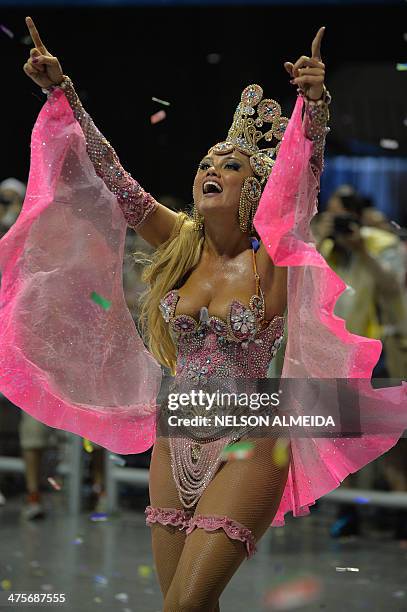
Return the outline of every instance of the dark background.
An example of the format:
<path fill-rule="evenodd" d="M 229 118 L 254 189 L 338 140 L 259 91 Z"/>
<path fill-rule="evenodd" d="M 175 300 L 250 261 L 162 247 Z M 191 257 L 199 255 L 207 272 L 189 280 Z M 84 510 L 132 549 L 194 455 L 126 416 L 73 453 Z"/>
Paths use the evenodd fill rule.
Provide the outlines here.
<path fill-rule="evenodd" d="M 27 34 L 23 16 L 30 14 L 34 19 L 49 50 L 60 59 L 64 72 L 72 78 L 85 107 L 108 140 L 113 144 L 125 168 L 156 196 L 172 194 L 190 203 L 192 182 L 196 166 L 209 147 L 225 137 L 242 90 L 247 84 L 257 82 L 263 86 L 266 96 L 279 100 L 286 114 L 291 112 L 295 99 L 295 91 L 282 65 L 285 60 L 295 61 L 301 54 L 309 54 L 312 39 L 320 25 L 327 26 L 322 52 L 327 72 L 327 85 L 333 95 L 331 129 L 328 139 L 327 155 L 370 155 L 407 157 L 407 127 L 403 122 L 407 115 L 407 72 L 396 72 L 396 62 L 407 62 L 407 2 L 400 6 L 390 2 L 378 5 L 248 6 L 62 7 L 4 7 L 0 21 L 15 34 L 12 40 L 0 31 L 1 73 L 1 177 L 14 176 L 25 181 L 28 177 L 30 132 L 45 98 L 38 87 L 21 70 L 31 47 L 23 42 Z M 151 101 L 152 96 L 170 101 L 166 121 L 150 126 L 150 115 L 163 107 Z M 393 152 L 380 147 L 381 138 L 396 139 L 400 147 Z M 220 54 L 218 63 L 208 62 L 208 54 Z M 405 215 L 406 205 L 399 213 Z"/>

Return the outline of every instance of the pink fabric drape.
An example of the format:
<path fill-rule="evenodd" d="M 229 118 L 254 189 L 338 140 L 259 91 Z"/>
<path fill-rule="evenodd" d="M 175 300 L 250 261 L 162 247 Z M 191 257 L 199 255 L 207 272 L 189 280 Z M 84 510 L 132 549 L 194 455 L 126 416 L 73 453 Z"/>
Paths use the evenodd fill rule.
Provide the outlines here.
<path fill-rule="evenodd" d="M 305 435 L 291 438 L 292 459 L 287 485 L 273 526 L 284 525 L 284 514 L 291 510 L 296 517 L 308 514 L 309 508 L 318 498 L 336 488 L 346 476 L 358 470 L 394 446 L 407 427 L 407 384 L 384 389 L 372 389 L 370 379 L 381 352 L 381 342 L 355 335 L 346 330 L 345 322 L 333 313 L 336 301 L 346 288 L 345 284 L 328 265 L 315 248 L 309 224 L 316 211 L 318 184 L 309 163 L 312 144 L 305 136 L 302 123 L 303 98 L 299 96 L 283 140 L 276 162 L 261 199 L 254 221 L 255 226 L 275 265 L 288 267 L 288 338 L 282 375 L 283 379 L 292 379 L 290 386 L 290 411 L 294 414 L 308 414 L 312 407 L 304 396 L 304 379 L 349 379 L 351 392 L 358 400 L 362 437 L 314 438 Z"/>
<path fill-rule="evenodd" d="M 51 426 L 77 433 L 117 453 L 139 453 L 149 448 L 155 439 L 156 400 L 161 378 L 161 368 L 144 347 L 124 299 L 122 284 L 122 266 L 126 224 L 115 197 L 97 176 L 87 154 L 83 134 L 63 93 L 59 91 L 42 108 L 32 133 L 30 173 L 26 197 L 19 219 L 0 242 L 0 268 L 2 276 L 0 299 L 0 391 L 12 402 L 39 420 Z M 113 303 L 106 311 L 90 298 L 93 291 Z"/>

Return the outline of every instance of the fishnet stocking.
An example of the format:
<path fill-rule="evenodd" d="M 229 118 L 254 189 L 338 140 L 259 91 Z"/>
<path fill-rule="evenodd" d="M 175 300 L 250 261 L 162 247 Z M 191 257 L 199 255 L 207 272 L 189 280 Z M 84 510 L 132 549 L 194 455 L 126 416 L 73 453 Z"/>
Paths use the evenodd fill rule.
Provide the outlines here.
<path fill-rule="evenodd" d="M 223 530 L 210 532 L 198 528 L 186 537 L 185 532 L 173 527 L 152 525 L 153 553 L 164 598 L 164 612 L 215 612 L 219 611 L 218 600 L 225 587 L 246 556 L 246 549 L 242 542 L 230 539 Z M 225 462 L 202 495 L 196 507 L 194 515 L 212 516 L 217 515 L 226 516 L 241 523 L 251 530 L 257 542 L 270 525 L 277 510 L 284 490 L 288 472 L 288 465 L 280 469 L 272 463 L 272 452 L 276 439 L 268 438 L 256 438 L 251 440 L 255 445 L 253 455 L 245 460 Z M 152 506 L 182 508 L 172 476 L 168 440 L 158 439 L 154 448 L 150 473 L 150 497 Z"/>
<path fill-rule="evenodd" d="M 152 546 L 153 556 L 163 597 L 168 591 L 180 557 L 182 552 L 186 536 L 185 531 L 173 526 L 154 523 L 151 527 Z M 169 444 L 167 438 L 157 438 L 152 454 L 150 466 L 149 487 L 150 502 L 151 506 L 169 508 L 184 509 L 179 499 L 171 469 Z"/>

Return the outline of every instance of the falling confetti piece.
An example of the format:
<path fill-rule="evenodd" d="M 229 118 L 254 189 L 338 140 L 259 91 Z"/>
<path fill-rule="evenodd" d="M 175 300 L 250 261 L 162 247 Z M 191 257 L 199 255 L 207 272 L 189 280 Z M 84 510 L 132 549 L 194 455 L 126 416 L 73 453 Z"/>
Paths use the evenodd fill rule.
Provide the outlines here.
<path fill-rule="evenodd" d="M 164 100 L 158 99 L 160 98 L 152 97 L 152 101 L 154 101 L 158 103 L 162 104 L 166 106 L 170 106 L 170 103 Z"/>
<path fill-rule="evenodd" d="M 89 440 L 84 438 L 83 441 L 83 447 L 87 453 L 92 453 L 94 449 L 92 444 Z"/>
<path fill-rule="evenodd" d="M 90 520 L 95 521 L 93 522 L 102 521 L 107 521 L 108 519 L 108 517 L 106 513 L 95 513 L 90 516 Z"/>
<path fill-rule="evenodd" d="M 397 71 L 407 71 L 407 63 L 397 63 L 396 66 Z"/>
<path fill-rule="evenodd" d="M 117 465 L 122 466 L 122 467 L 126 465 L 126 461 L 121 457 L 117 455 L 113 454 L 109 454 L 109 459 L 110 457 L 111 461 Z"/>
<path fill-rule="evenodd" d="M 2 24 L 0 24 L 0 28 L 9 38 L 13 39 L 14 37 L 14 33 L 5 26 Z"/>
<path fill-rule="evenodd" d="M 150 566 L 146 565 L 139 565 L 138 568 L 138 575 L 143 578 L 147 578 L 151 576 L 152 570 L 152 569 Z"/>
<path fill-rule="evenodd" d="M 59 491 L 61 490 L 61 486 L 60 485 L 54 478 L 50 477 L 47 479 L 50 484 L 55 490 Z"/>
<path fill-rule="evenodd" d="M 10 590 L 12 585 L 11 581 L 7 579 L 5 579 L 0 582 L 0 585 L 3 590 Z"/>
<path fill-rule="evenodd" d="M 380 142 L 380 146 L 383 148 L 387 149 L 394 150 L 399 148 L 399 145 L 398 141 L 391 139 L 381 139 Z"/>
<path fill-rule="evenodd" d="M 101 306 L 104 310 L 108 310 L 111 306 L 112 302 L 104 298 L 95 292 L 92 292 L 90 298 L 97 304 Z"/>
<path fill-rule="evenodd" d="M 32 40 L 30 36 L 28 35 L 23 37 L 20 40 L 21 43 L 28 46 L 31 46 Z"/>
<path fill-rule="evenodd" d="M 356 503 L 361 504 L 366 504 L 370 503 L 370 499 L 363 497 L 356 497 L 352 500 Z"/>
<path fill-rule="evenodd" d="M 402 229 L 400 225 L 393 220 L 391 220 L 390 223 L 392 225 L 397 229 L 400 230 Z"/>
<path fill-rule="evenodd" d="M 166 117 L 166 112 L 163 110 L 161 110 L 156 113 L 153 114 L 150 118 L 151 124 L 153 125 L 165 119 Z"/>
<path fill-rule="evenodd" d="M 45 591 L 51 591 L 53 588 L 53 586 L 49 584 L 43 584 L 42 586 L 41 584 L 41 589 Z"/>
<path fill-rule="evenodd" d="M 80 545 L 83 544 L 83 539 L 79 537 L 75 539 L 71 542 L 76 545 Z"/>
<path fill-rule="evenodd" d="M 211 53 L 207 55 L 207 62 L 211 64 L 217 64 L 219 63 L 221 59 L 221 55 L 217 53 Z"/>
<path fill-rule="evenodd" d="M 115 599 L 124 603 L 127 603 L 128 601 L 128 597 L 127 593 L 119 593 L 115 595 Z"/>
<path fill-rule="evenodd" d="M 289 460 L 289 449 L 288 451 L 289 439 L 279 438 L 275 444 L 273 450 L 272 455 L 272 459 L 274 463 L 277 467 L 283 467 L 288 464 Z"/>
<path fill-rule="evenodd" d="M 270 590 L 266 595 L 264 599 L 264 604 L 269 610 L 280 611 L 291 610 L 305 605 L 318 599 L 322 589 L 321 581 L 314 576 L 297 578 L 286 582 Z"/>
<path fill-rule="evenodd" d="M 236 459 L 238 460 L 247 458 L 253 455 L 254 444 L 250 442 L 241 442 L 225 446 L 222 452 L 222 459 Z"/>
<path fill-rule="evenodd" d="M 93 601 L 96 603 L 102 603 L 102 599 L 99 597 L 94 597 Z"/>
<path fill-rule="evenodd" d="M 352 572 L 359 572 L 359 568 L 347 567 L 335 567 L 336 571 L 341 572 L 349 571 Z"/>
<path fill-rule="evenodd" d="M 106 585 L 108 584 L 108 580 L 105 576 L 99 575 L 95 575 L 94 577 L 94 581 L 99 584 Z"/>

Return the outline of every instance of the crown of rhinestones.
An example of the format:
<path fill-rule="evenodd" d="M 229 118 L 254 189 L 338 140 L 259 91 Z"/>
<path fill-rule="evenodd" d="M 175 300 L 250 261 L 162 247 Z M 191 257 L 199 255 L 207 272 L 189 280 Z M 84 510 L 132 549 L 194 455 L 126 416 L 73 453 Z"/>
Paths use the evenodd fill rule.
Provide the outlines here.
<path fill-rule="evenodd" d="M 242 93 L 240 102 L 237 107 L 226 140 L 215 145 L 209 150 L 217 154 L 224 154 L 229 153 L 235 149 L 249 156 L 251 166 L 255 174 L 259 176 L 261 184 L 265 182 L 271 171 L 289 120 L 281 115 L 281 106 L 273 99 L 263 99 L 263 90 L 258 84 L 253 84 L 246 87 Z M 260 149 L 258 143 L 263 140 L 271 144 L 266 148 Z M 273 138 L 277 141 L 276 145 L 272 146 Z M 264 132 L 260 129 L 264 126 L 268 129 Z"/>

